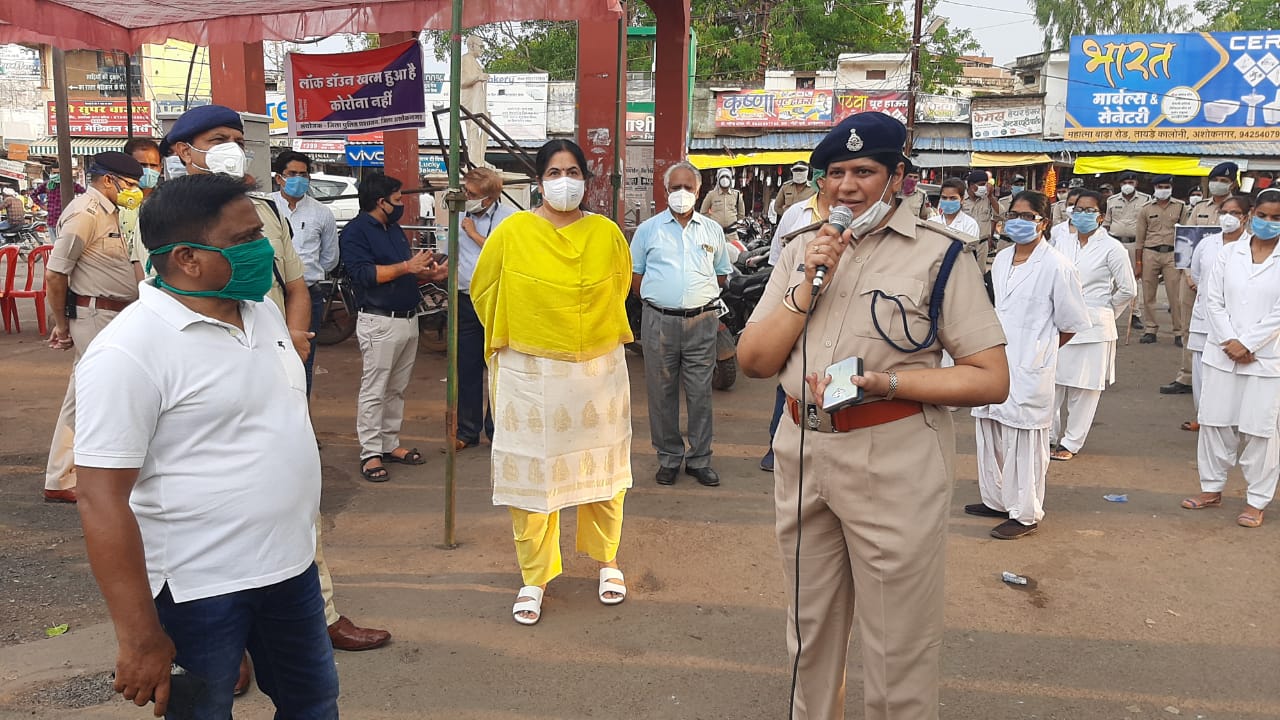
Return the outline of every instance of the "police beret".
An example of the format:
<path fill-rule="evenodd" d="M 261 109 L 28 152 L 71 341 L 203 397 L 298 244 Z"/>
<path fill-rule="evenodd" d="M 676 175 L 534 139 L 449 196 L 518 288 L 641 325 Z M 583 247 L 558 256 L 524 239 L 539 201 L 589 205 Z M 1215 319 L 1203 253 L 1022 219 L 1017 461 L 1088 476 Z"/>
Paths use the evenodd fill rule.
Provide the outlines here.
<path fill-rule="evenodd" d="M 793 170 L 809 170 L 809 165 L 803 161 L 798 161 L 790 168 Z"/>
<path fill-rule="evenodd" d="M 1067 181 L 1063 180 L 1056 185 L 1059 190 L 1069 189 L 1069 185 Z"/>
<path fill-rule="evenodd" d="M 1234 182 L 1237 178 L 1239 170 L 1237 163 L 1228 161 L 1219 164 L 1214 167 L 1209 174 L 1209 178 L 1220 177 L 1228 177 Z"/>
<path fill-rule="evenodd" d="M 105 151 L 93 156 L 89 174 L 111 174 L 136 180 L 140 179 L 143 173 L 143 167 L 131 156 L 119 151 Z"/>
<path fill-rule="evenodd" d="M 161 143 L 160 150 L 162 155 L 167 155 L 171 152 L 173 143 L 182 142 L 190 142 L 198 135 L 216 127 L 229 127 L 243 132 L 243 122 L 236 111 L 222 105 L 205 105 L 190 109 L 179 117 Z"/>
<path fill-rule="evenodd" d="M 1125 171 L 1120 176 L 1120 181 L 1123 182 L 1129 180 L 1136 180 L 1136 173 L 1129 171 Z"/>
<path fill-rule="evenodd" d="M 810 163 L 813 167 L 825 171 L 831 164 L 851 159 L 889 153 L 902 157 L 906 136 L 906 128 L 901 122 L 889 115 L 878 112 L 865 112 L 852 115 L 842 121 L 826 135 L 811 154 Z"/>
<path fill-rule="evenodd" d="M 1165 184 L 1173 184 L 1173 176 L 1168 174 L 1163 175 L 1155 176 L 1152 180 L 1152 185 Z"/>
<path fill-rule="evenodd" d="M 1025 182 L 1026 179 L 1024 175 L 1018 174 L 1013 176 L 1013 180 L 1014 182 L 1021 181 Z"/>
<path fill-rule="evenodd" d="M 966 178 L 968 184 L 984 184 L 988 182 L 988 176 L 986 172 L 976 170 L 969 173 Z"/>

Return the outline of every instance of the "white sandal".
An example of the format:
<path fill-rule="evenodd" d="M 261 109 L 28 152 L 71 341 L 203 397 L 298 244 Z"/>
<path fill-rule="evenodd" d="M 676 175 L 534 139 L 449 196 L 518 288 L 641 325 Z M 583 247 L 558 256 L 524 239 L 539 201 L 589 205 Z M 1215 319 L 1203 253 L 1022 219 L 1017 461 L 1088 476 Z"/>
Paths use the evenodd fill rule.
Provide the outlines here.
<path fill-rule="evenodd" d="M 601 603 L 607 605 L 616 605 L 622 603 L 625 599 L 627 590 L 624 582 L 624 576 L 622 572 L 615 568 L 604 567 L 599 569 L 599 576 L 598 595 Z M 605 596 L 606 592 L 618 593 L 620 597 L 609 598 Z"/>
<path fill-rule="evenodd" d="M 530 586 L 526 585 L 521 588 L 518 594 L 517 601 L 513 607 L 513 617 L 517 623 L 530 626 L 536 624 L 541 618 L 541 607 L 544 593 L 543 589 L 537 586 Z M 532 619 L 523 617 L 518 613 L 527 612 L 535 614 Z M 530 599 L 521 601 L 522 596 Z"/>

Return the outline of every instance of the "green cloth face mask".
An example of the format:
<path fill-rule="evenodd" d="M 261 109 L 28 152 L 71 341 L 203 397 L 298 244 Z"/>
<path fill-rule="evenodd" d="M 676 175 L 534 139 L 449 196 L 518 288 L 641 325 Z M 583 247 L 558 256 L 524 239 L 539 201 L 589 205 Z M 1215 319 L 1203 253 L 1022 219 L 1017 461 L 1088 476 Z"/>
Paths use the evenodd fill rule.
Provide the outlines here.
<path fill-rule="evenodd" d="M 189 247 L 221 254 L 231 266 L 231 277 L 222 289 L 213 291 L 193 291 L 177 289 L 157 278 L 156 286 L 179 295 L 194 297 L 210 297 L 241 301 L 262 301 L 272 285 L 274 269 L 274 251 L 267 237 L 223 249 L 197 243 L 181 242 L 163 246 L 151 251 L 151 255 L 168 253 L 178 247 Z M 150 271 L 150 260 L 148 260 L 148 271 Z"/>

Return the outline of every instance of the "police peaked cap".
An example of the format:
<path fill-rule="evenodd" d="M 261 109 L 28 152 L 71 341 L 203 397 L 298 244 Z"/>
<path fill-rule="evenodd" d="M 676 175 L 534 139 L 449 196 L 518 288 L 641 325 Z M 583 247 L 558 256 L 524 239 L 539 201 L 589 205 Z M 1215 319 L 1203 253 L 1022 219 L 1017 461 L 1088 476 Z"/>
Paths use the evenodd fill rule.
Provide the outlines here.
<path fill-rule="evenodd" d="M 229 127 L 243 132 L 243 123 L 238 112 L 225 106 L 217 105 L 206 105 L 192 108 L 180 116 L 160 144 L 161 154 L 167 156 L 172 152 L 172 144 L 180 142 L 189 143 L 197 136 L 214 128 L 221 127 Z"/>
<path fill-rule="evenodd" d="M 883 154 L 893 154 L 905 162 L 903 154 L 906 138 L 906 128 L 899 120 L 881 112 L 865 112 L 852 115 L 842 121 L 826 135 L 811 154 L 810 164 L 813 168 L 825 172 L 831 164 L 853 159 Z"/>
<path fill-rule="evenodd" d="M 1136 180 L 1137 178 L 1136 174 L 1131 171 L 1126 171 L 1120 175 L 1120 181 L 1122 182 L 1130 180 Z"/>
<path fill-rule="evenodd" d="M 1173 176 L 1169 174 L 1162 175 L 1156 176 L 1152 179 L 1152 185 L 1165 184 L 1173 184 Z"/>
<path fill-rule="evenodd" d="M 1229 177 L 1234 183 L 1237 179 L 1239 169 L 1237 164 L 1233 162 L 1228 161 L 1219 164 L 1214 167 L 1209 174 L 1209 178 L 1220 177 Z"/>
<path fill-rule="evenodd" d="M 974 170 L 969 173 L 966 178 L 967 184 L 986 184 L 989 178 L 986 172 Z"/>
<path fill-rule="evenodd" d="M 105 151 L 93 156 L 89 174 L 109 174 L 139 180 L 143 173 L 143 168 L 133 157 L 125 153 L 117 151 Z"/>

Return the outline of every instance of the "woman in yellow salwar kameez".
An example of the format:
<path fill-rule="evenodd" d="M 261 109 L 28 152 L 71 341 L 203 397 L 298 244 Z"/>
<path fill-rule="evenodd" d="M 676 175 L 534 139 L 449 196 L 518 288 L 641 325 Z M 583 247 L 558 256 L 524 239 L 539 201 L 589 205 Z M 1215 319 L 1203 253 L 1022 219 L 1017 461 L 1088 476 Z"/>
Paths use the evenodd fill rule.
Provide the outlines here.
<path fill-rule="evenodd" d="M 632 339 L 624 307 L 631 280 L 630 252 L 624 236 L 610 219 L 581 210 L 587 164 L 581 148 L 567 140 L 552 140 L 540 149 L 535 162 L 544 203 L 533 211 L 516 213 L 496 228 L 485 243 L 472 277 L 471 296 L 484 330 L 495 430 L 492 452 L 493 504 L 509 506 L 523 583 L 512 611 L 516 622 L 530 626 L 539 620 L 545 585 L 562 572 L 558 511 L 577 506 L 577 549 L 600 563 L 598 597 L 606 606 L 623 602 L 627 590 L 616 560 L 621 531 L 625 490 L 632 485 L 630 458 L 630 391 L 623 346 Z"/>

